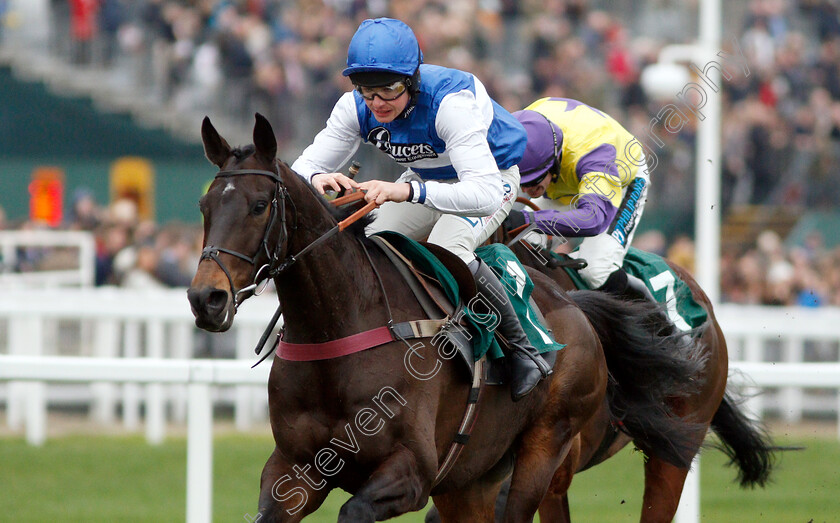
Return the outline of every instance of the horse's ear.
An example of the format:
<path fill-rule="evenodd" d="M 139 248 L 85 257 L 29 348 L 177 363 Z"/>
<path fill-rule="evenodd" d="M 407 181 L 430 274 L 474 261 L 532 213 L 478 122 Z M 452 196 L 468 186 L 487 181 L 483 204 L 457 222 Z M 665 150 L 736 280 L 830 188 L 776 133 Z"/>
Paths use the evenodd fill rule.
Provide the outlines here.
<path fill-rule="evenodd" d="M 267 162 L 273 162 L 276 156 L 277 150 L 277 141 L 273 130 L 267 119 L 259 113 L 255 113 L 256 122 L 253 133 L 253 139 L 257 155 Z"/>
<path fill-rule="evenodd" d="M 202 123 L 201 133 L 204 146 L 205 154 L 209 161 L 221 168 L 231 154 L 231 148 L 224 138 L 221 137 L 210 121 L 209 117 L 205 116 Z"/>

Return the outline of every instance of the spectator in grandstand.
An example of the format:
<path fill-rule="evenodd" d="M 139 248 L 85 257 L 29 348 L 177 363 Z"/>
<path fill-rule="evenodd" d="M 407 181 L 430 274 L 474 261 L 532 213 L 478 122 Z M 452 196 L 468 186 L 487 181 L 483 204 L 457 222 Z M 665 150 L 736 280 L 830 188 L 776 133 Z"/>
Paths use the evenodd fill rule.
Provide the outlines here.
<path fill-rule="evenodd" d="M 95 200 L 92 191 L 85 187 L 80 187 L 73 192 L 70 211 L 68 214 L 68 221 L 66 225 L 68 229 L 75 230 L 94 231 L 101 222 L 102 211 Z"/>

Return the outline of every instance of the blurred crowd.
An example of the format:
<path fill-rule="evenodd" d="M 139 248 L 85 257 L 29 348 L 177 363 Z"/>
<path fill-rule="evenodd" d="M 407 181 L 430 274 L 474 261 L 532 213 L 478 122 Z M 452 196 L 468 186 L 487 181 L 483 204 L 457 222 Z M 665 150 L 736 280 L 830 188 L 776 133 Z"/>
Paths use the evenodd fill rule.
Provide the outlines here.
<path fill-rule="evenodd" d="M 753 305 L 800 306 L 807 307 L 840 306 L 840 246 L 827 248 L 820 233 L 814 232 L 808 235 L 803 245 L 787 246 L 776 232 L 766 229 L 759 235 L 754 243 L 740 248 L 723 247 L 721 255 L 720 274 L 720 302 Z M 695 273 L 695 246 L 693 240 L 682 234 L 669 243 L 659 231 L 649 231 L 637 236 L 632 243 L 634 247 L 658 254 Z"/>
<path fill-rule="evenodd" d="M 363 18 L 389 16 L 407 21 L 418 35 L 426 62 L 454 67 L 475 73 L 501 105 L 513 112 L 542 96 L 574 97 L 611 114 L 638 137 L 645 136 L 658 112 L 677 97 L 657 98 L 643 85 L 643 73 L 668 45 L 694 42 L 697 37 L 697 0 L 598 1 L 594 0 L 476 0 L 460 2 L 428 0 L 52 0 L 52 48 L 80 66 L 129 71 L 139 88 L 173 110 L 218 110 L 249 123 L 255 110 L 269 116 L 282 149 L 293 158 L 323 125 L 336 99 L 352 86 L 341 75 L 349 40 Z M 751 0 L 747 2 L 724 2 L 723 50 L 744 55 L 750 71 L 723 82 L 723 209 L 750 204 L 787 206 L 792 212 L 817 208 L 832 209 L 840 196 L 840 9 L 835 0 Z M 812 235 L 804 247 L 790 248 L 769 230 L 754 244 L 725 250 L 722 257 L 722 296 L 725 302 L 840 305 L 840 274 L 835 268 L 840 252 L 823 246 L 820 236 Z M 163 285 L 177 284 L 194 269 L 200 232 L 188 225 L 123 224 L 106 211 L 94 227 L 81 221 L 72 226 L 96 231 L 103 257 L 98 283 L 126 281 L 126 266 L 158 267 L 149 273 Z M 692 216 L 694 203 L 694 153 L 696 116 L 687 112 L 688 122 L 678 132 L 662 133 L 645 220 L 661 216 Z M 689 237 L 654 231 L 637 237 L 634 243 L 691 267 L 694 248 Z M 167 265 L 182 267 L 169 275 Z M 136 273 L 128 281 L 143 281 Z"/>
<path fill-rule="evenodd" d="M 502 106 L 514 112 L 543 95 L 575 98 L 608 112 L 642 140 L 662 106 L 675 102 L 680 88 L 665 99 L 653 97 L 643 85 L 642 74 L 667 45 L 690 43 L 697 39 L 696 1 L 661 0 L 601 2 L 594 0 L 475 0 L 455 3 L 441 0 L 70 0 L 53 0 L 54 49 L 78 63 L 115 68 L 129 64 L 136 84 L 174 111 L 217 109 L 250 124 L 254 111 L 260 111 L 272 121 L 282 149 L 296 155 L 322 126 L 337 98 L 352 86 L 342 75 L 348 42 L 361 19 L 388 15 L 408 22 L 418 35 L 426 62 L 455 67 L 475 73 Z M 747 2 L 723 2 L 722 50 L 745 57 L 750 71 L 723 82 L 723 145 L 724 205 L 761 204 L 831 206 L 840 194 L 837 165 L 840 158 L 840 21 L 836 0 L 751 0 Z M 659 160 L 648 206 L 677 215 L 692 210 L 695 116 L 688 112 L 689 121 L 679 132 L 662 133 L 656 151 Z"/>

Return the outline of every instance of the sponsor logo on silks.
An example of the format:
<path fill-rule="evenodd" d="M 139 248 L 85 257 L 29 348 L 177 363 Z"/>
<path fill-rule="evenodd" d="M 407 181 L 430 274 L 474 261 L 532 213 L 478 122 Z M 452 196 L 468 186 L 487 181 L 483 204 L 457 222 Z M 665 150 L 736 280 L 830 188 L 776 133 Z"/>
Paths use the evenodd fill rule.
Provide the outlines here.
<path fill-rule="evenodd" d="M 383 127 L 376 127 L 368 133 L 367 140 L 380 150 L 390 156 L 399 163 L 409 163 L 420 159 L 433 158 L 439 157 L 431 145 L 423 143 L 413 144 L 391 143 L 391 134 L 389 130 Z"/>
<path fill-rule="evenodd" d="M 506 203 L 513 199 L 515 195 L 513 191 L 512 187 L 510 183 L 505 182 L 503 185 L 504 194 L 503 198 L 503 202 Z"/>
<path fill-rule="evenodd" d="M 635 225 L 635 217 L 637 213 L 637 205 L 645 187 L 646 181 L 641 178 L 636 178 L 633 183 L 633 187 L 622 203 L 610 234 L 614 238 L 623 246 L 626 244 L 626 238 L 632 231 Z"/>

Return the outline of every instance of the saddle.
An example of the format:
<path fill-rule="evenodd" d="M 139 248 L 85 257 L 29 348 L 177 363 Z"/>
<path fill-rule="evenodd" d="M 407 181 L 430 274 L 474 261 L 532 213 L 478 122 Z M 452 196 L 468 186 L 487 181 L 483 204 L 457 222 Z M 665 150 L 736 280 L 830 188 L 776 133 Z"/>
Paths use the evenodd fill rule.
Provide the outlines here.
<path fill-rule="evenodd" d="M 489 385 L 500 385 L 508 382 L 506 367 L 497 344 L 506 342 L 500 335 L 493 339 L 492 333 L 477 331 L 476 324 L 470 322 L 470 312 L 466 306 L 477 294 L 475 280 L 467 265 L 456 255 L 444 248 L 427 242 L 416 242 L 396 233 L 384 232 L 369 237 L 397 269 L 430 319 L 447 319 L 439 333 L 457 349 L 458 359 L 464 363 L 471 379 L 475 377 L 475 362 L 486 355 L 484 382 Z M 547 363 L 552 366 L 556 360 L 556 351 L 564 346 L 555 342 L 541 353 Z M 530 311 L 538 320 L 544 332 L 551 333 L 545 326 L 545 319 L 533 300 L 529 298 Z"/>

